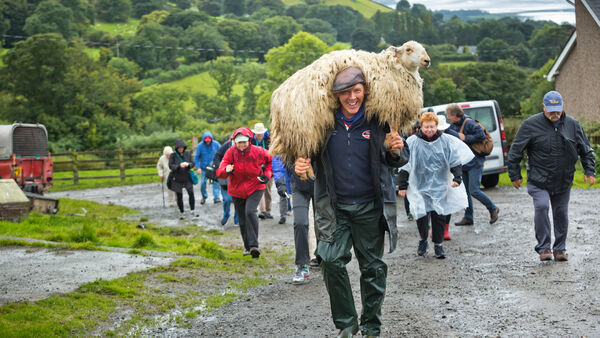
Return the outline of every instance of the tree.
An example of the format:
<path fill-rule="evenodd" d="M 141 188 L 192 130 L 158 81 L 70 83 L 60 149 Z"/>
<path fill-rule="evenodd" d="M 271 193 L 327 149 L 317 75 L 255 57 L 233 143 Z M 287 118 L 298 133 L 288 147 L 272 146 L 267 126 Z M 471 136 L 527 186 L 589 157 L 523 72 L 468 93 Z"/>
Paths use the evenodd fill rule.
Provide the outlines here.
<path fill-rule="evenodd" d="M 231 13 L 238 16 L 242 16 L 244 15 L 246 11 L 246 7 L 245 0 L 224 0 L 223 3 L 223 13 Z"/>
<path fill-rule="evenodd" d="M 465 96 L 463 92 L 458 88 L 451 78 L 440 78 L 434 83 L 432 87 L 433 93 L 433 101 L 432 105 L 442 104 L 454 102 L 460 102 L 465 100 Z"/>
<path fill-rule="evenodd" d="M 2 0 L 0 3 L 2 4 L 0 10 L 0 25 L 3 21 L 6 28 L 5 34 L 10 35 L 14 35 L 21 36 L 28 35 L 24 32 L 23 28 L 28 17 L 33 14 L 34 7 L 30 6 L 26 0 Z"/>
<path fill-rule="evenodd" d="M 176 48 L 179 47 L 179 40 L 170 34 L 168 27 L 163 26 L 155 22 L 149 22 L 146 24 L 138 26 L 138 30 L 135 36 L 124 41 L 123 46 L 123 52 L 125 56 L 140 66 L 145 70 L 156 68 L 171 69 L 176 68 L 177 64 L 176 58 L 180 55 Z"/>
<path fill-rule="evenodd" d="M 411 6 L 409 2 L 406 0 L 402 0 L 398 2 L 397 2 L 396 6 L 396 10 L 401 12 L 409 10 Z"/>
<path fill-rule="evenodd" d="M 175 11 L 170 12 L 169 16 L 164 19 L 161 23 L 162 25 L 172 27 L 180 27 L 186 29 L 191 26 L 195 24 L 202 23 L 207 23 L 210 21 L 210 17 L 204 12 L 187 10 L 185 11 L 179 11 L 175 10 Z"/>
<path fill-rule="evenodd" d="M 293 5 L 288 7 L 285 12 L 285 15 L 289 16 L 297 20 L 304 17 L 308 8 L 309 7 L 305 4 L 296 4 L 298 5 Z"/>
<path fill-rule="evenodd" d="M 268 77 L 276 83 L 281 83 L 295 72 L 311 63 L 323 54 L 327 52 L 327 45 L 316 37 L 306 32 L 298 32 L 285 45 L 272 49 L 265 55 L 268 69 Z"/>
<path fill-rule="evenodd" d="M 288 41 L 293 35 L 299 31 L 301 27 L 293 18 L 285 16 L 277 16 L 265 20 L 262 25 L 273 37 L 275 41 L 275 45 L 281 45 Z"/>
<path fill-rule="evenodd" d="M 132 79 L 136 78 L 141 71 L 141 67 L 140 67 L 132 61 L 125 58 L 112 57 L 108 63 L 109 66 L 117 70 L 118 73 L 123 75 L 127 78 Z"/>
<path fill-rule="evenodd" d="M 159 11 L 164 10 L 167 2 L 166 0 L 133 0 L 131 1 L 133 8 L 133 14 L 136 18 L 140 18 L 143 16 L 155 11 Z"/>
<path fill-rule="evenodd" d="M 24 30 L 27 34 L 32 35 L 46 33 L 58 33 L 67 39 L 73 35 L 73 31 L 71 29 L 73 18 L 72 10 L 66 7 L 54 0 L 45 0 L 47 1 L 40 2 L 33 15 L 28 18 L 25 23 Z"/>
<path fill-rule="evenodd" d="M 554 81 L 548 81 L 545 76 L 547 75 L 554 64 L 555 59 L 550 59 L 538 70 L 534 72 L 527 77 L 527 86 L 533 89 L 530 96 L 525 98 L 520 102 L 521 108 L 520 115 L 526 116 L 530 116 L 542 111 L 542 103 L 544 95 L 549 91 L 554 90 L 555 85 Z"/>
<path fill-rule="evenodd" d="M 504 59 L 508 58 L 509 54 L 509 45 L 505 42 L 501 40 L 494 40 L 490 38 L 484 38 L 477 46 L 477 53 L 481 61 L 496 61 L 500 59 Z"/>
<path fill-rule="evenodd" d="M 220 16 L 222 10 L 221 1 L 217 0 L 200 0 L 198 7 L 198 9 L 207 13 L 212 16 Z"/>
<path fill-rule="evenodd" d="M 174 2 L 177 8 L 182 10 L 186 10 L 190 8 L 191 6 L 191 0 L 175 0 Z"/>
<path fill-rule="evenodd" d="M 231 19 L 222 19 L 217 24 L 217 29 L 221 35 L 223 35 L 229 46 L 234 52 L 237 55 L 244 57 L 249 55 L 253 57 L 257 55 L 248 51 L 255 51 L 259 49 L 262 34 L 260 32 L 259 26 L 254 22 L 247 22 Z"/>
<path fill-rule="evenodd" d="M 95 9 L 91 3 L 87 1 L 83 0 L 60 0 L 60 4 L 72 10 L 72 19 L 71 30 L 80 36 L 84 36 L 87 31 L 88 31 L 90 24 L 94 22 L 96 15 Z"/>
<path fill-rule="evenodd" d="M 223 36 L 219 33 L 217 29 L 211 25 L 203 24 L 198 25 L 187 28 L 183 36 L 182 42 L 185 47 L 187 47 L 185 51 L 186 61 L 187 63 L 208 61 L 215 59 L 220 55 L 226 55 L 232 52 L 225 41 Z"/>
<path fill-rule="evenodd" d="M 274 11 L 280 15 L 284 13 L 285 9 L 285 4 L 280 0 L 247 0 L 247 12 L 252 13 L 262 8 L 266 8 Z"/>
<path fill-rule="evenodd" d="M 253 62 L 248 62 L 241 65 L 239 81 L 243 83 L 244 88 L 243 99 L 243 115 L 249 120 L 255 118 L 258 98 L 261 94 L 256 92 L 259 84 L 262 80 L 266 78 L 267 72 L 267 68 L 264 64 Z"/>
<path fill-rule="evenodd" d="M 373 52 L 378 51 L 378 47 L 379 39 L 371 32 L 365 29 L 359 28 L 353 32 L 351 42 L 354 49 L 364 50 Z"/>
<path fill-rule="evenodd" d="M 239 72 L 235 62 L 235 58 L 228 56 L 223 56 L 209 62 L 209 73 L 216 83 L 218 96 L 222 98 L 226 108 L 226 112 L 222 112 L 221 121 L 231 121 L 237 114 L 237 106 L 240 100 L 239 96 L 233 94 L 233 88 L 239 77 Z"/>
<path fill-rule="evenodd" d="M 163 130 L 177 131 L 181 126 L 185 124 L 188 117 L 185 113 L 185 103 L 188 99 L 189 95 L 186 91 L 172 87 L 166 86 L 156 87 L 155 86 L 146 88 L 133 99 L 133 106 L 140 116 L 146 116 L 145 121 L 147 123 L 153 122 L 162 126 Z"/>
<path fill-rule="evenodd" d="M 561 50 L 563 45 L 564 45 L 569 37 L 569 30 L 570 26 L 556 26 L 544 25 L 544 27 L 534 32 L 529 42 L 529 45 L 532 50 L 532 57 L 530 65 L 535 68 L 541 67 L 543 65 L 550 59 L 557 57 Z"/>
<path fill-rule="evenodd" d="M 130 15 L 132 9 L 132 5 L 130 0 L 98 0 L 95 4 L 96 10 L 100 19 L 109 22 L 127 22 Z"/>

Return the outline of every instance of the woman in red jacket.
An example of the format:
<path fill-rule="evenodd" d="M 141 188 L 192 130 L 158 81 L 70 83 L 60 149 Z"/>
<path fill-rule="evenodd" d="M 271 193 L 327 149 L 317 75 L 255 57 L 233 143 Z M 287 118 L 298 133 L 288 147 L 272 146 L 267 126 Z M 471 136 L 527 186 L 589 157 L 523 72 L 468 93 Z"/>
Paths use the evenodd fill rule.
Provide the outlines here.
<path fill-rule="evenodd" d="M 258 247 L 258 218 L 256 212 L 259 203 L 266 187 L 265 185 L 272 176 L 271 156 L 263 148 L 251 145 L 249 141 L 253 135 L 252 131 L 248 128 L 243 127 L 236 130 L 233 135 L 235 146 L 228 149 L 223 158 L 217 171 L 217 176 L 224 179 L 229 177 L 228 192 L 232 197 L 235 209 L 239 217 L 240 229 L 245 249 L 245 255 L 250 254 L 254 258 L 261 256 Z"/>

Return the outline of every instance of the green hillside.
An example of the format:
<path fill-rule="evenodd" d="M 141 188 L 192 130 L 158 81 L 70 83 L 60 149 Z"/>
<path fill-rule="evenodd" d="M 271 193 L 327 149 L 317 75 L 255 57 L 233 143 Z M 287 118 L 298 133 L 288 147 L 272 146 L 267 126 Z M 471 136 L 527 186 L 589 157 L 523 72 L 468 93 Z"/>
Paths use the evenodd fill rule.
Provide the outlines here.
<path fill-rule="evenodd" d="M 366 17 L 369 18 L 375 14 L 378 10 L 382 12 L 389 12 L 394 10 L 390 8 L 373 1 L 369 0 L 323 0 L 322 3 L 326 5 L 341 5 L 350 7 L 356 10 Z M 288 6 L 299 4 L 304 2 L 300 0 L 282 0 L 285 5 Z"/>
<path fill-rule="evenodd" d="M 91 29 L 95 30 L 102 31 L 109 33 L 114 36 L 119 35 L 124 37 L 127 36 L 134 36 L 138 25 L 140 20 L 138 19 L 129 19 L 127 23 L 108 23 L 97 21 L 96 20 L 96 24 L 91 26 Z"/>

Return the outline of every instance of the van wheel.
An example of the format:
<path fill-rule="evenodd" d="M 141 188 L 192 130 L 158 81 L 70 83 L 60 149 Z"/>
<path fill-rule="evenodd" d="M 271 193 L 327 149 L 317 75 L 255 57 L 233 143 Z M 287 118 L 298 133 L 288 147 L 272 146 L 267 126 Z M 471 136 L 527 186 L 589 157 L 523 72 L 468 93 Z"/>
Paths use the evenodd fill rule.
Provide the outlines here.
<path fill-rule="evenodd" d="M 481 181 L 482 185 L 486 188 L 492 188 L 496 186 L 498 184 L 499 180 L 499 174 L 488 174 L 490 175 L 486 175 L 482 176 L 482 180 Z"/>

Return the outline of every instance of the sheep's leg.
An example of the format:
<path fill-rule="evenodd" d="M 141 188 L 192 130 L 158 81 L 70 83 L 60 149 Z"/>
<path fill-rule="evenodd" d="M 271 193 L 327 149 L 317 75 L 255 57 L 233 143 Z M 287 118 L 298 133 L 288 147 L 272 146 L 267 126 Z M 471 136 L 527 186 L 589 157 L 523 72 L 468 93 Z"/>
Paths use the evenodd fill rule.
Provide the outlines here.
<path fill-rule="evenodd" d="M 317 178 L 316 177 L 313 170 L 312 166 L 309 166 L 306 173 L 299 176 L 301 180 L 306 180 L 311 179 L 309 180 L 313 181 Z"/>
<path fill-rule="evenodd" d="M 398 133 L 398 129 L 399 129 L 398 125 L 391 125 L 390 128 L 390 133 L 386 134 L 386 138 L 384 142 L 385 147 L 390 151 L 399 156 L 400 154 L 401 149 L 395 148 L 391 148 L 390 144 L 393 132 L 394 133 Z"/>

